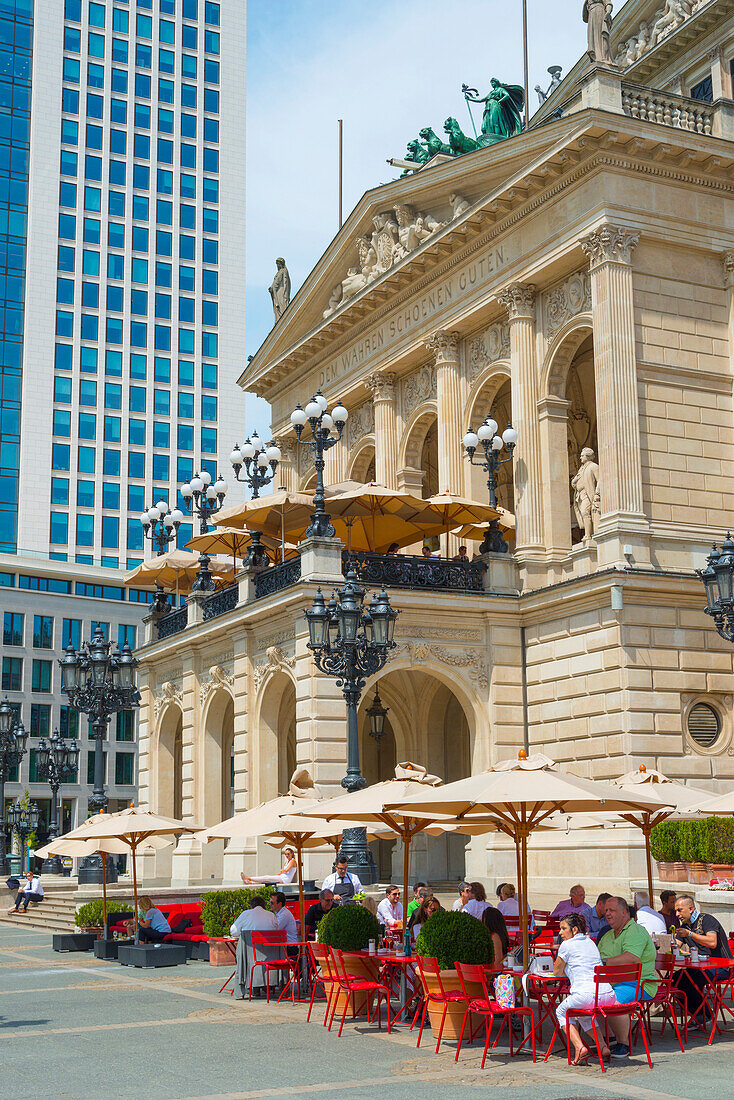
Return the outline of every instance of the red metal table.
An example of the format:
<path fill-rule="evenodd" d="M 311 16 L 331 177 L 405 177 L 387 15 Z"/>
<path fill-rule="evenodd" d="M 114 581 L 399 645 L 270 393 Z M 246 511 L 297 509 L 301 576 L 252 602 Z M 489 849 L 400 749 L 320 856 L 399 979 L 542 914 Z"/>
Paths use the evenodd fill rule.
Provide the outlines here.
<path fill-rule="evenodd" d="M 214 940 L 222 943 L 227 947 L 233 958 L 236 962 L 236 951 L 238 940 L 230 937 L 210 937 L 210 940 Z M 235 968 L 229 976 L 218 992 L 224 991 L 236 974 L 236 965 Z M 230 995 L 234 994 L 234 986 L 229 991 Z"/>
<path fill-rule="evenodd" d="M 707 1027 L 706 1014 L 711 1013 L 711 1028 L 707 1044 L 712 1045 L 716 1031 L 722 1032 L 718 1022 L 720 1013 L 723 1024 L 725 1011 L 734 1020 L 734 1013 L 723 1001 L 728 989 L 734 995 L 732 984 L 734 977 L 734 959 L 729 959 L 711 956 L 694 963 L 687 959 L 675 962 L 673 971 L 679 974 L 694 971 L 701 974 L 705 984 L 701 991 L 703 999 L 700 1006 L 694 1013 L 688 1012 L 689 1028 L 691 1023 L 699 1024 L 705 1031 Z M 728 971 L 727 977 L 718 977 L 716 972 L 722 970 Z"/>

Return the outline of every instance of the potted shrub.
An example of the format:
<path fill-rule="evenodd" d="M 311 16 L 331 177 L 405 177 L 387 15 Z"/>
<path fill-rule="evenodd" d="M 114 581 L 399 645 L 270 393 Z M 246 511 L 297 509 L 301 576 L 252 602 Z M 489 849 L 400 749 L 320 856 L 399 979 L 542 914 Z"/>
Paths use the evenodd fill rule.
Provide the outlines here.
<path fill-rule="evenodd" d="M 681 828 L 684 823 L 679 821 L 663 821 L 651 829 L 650 840 L 651 853 L 657 864 L 659 877 L 661 881 L 673 882 L 686 880 L 686 868 L 681 856 Z"/>
<path fill-rule="evenodd" d="M 461 990 L 461 984 L 455 969 L 455 963 L 491 965 L 494 961 L 493 941 L 490 931 L 481 921 L 467 913 L 440 910 L 422 926 L 415 945 L 415 954 L 422 957 L 436 957 L 441 971 L 441 980 L 445 991 Z M 466 1005 L 459 1002 L 448 1005 L 443 1032 L 445 1038 L 458 1038 Z M 440 1025 L 443 1008 L 429 1001 L 429 1013 L 432 1029 L 437 1032 Z M 483 996 L 481 987 L 478 983 L 469 991 L 479 998 Z M 431 987 L 424 984 L 427 993 Z"/>
<path fill-rule="evenodd" d="M 104 935 L 103 918 L 103 899 L 99 898 L 81 905 L 77 910 L 74 918 L 76 926 L 84 933 L 93 934 L 99 939 Z M 108 901 L 107 906 L 107 912 L 108 926 L 119 921 L 123 917 L 133 916 L 133 907 L 124 902 Z"/>
<path fill-rule="evenodd" d="M 209 965 L 224 966 L 232 964 L 232 956 L 227 946 L 217 939 L 230 938 L 230 927 L 243 911 L 249 908 L 251 900 L 256 894 L 267 900 L 274 891 L 274 887 L 267 885 L 261 885 L 254 887 L 212 891 L 203 895 L 201 905 L 201 916 L 204 933 L 210 938 L 209 949 Z"/>
<path fill-rule="evenodd" d="M 370 939 L 379 942 L 380 926 L 376 916 L 363 906 L 350 904 L 333 907 L 320 921 L 318 927 L 318 939 L 321 944 L 347 952 L 367 950 Z M 349 963 L 350 973 L 371 980 L 377 976 L 377 965 L 375 961 L 360 957 L 353 957 Z M 347 1010 L 354 1015 L 363 1015 L 371 1009 L 371 1001 L 366 993 L 349 996 L 351 1003 Z M 336 1010 L 337 1015 L 343 1013 L 346 994 L 340 991 L 338 995 Z"/>
<path fill-rule="evenodd" d="M 681 855 L 686 864 L 687 874 L 689 883 L 700 885 L 709 883 L 709 874 L 707 866 L 704 860 L 704 851 L 705 821 L 687 821 L 681 823 Z"/>
<path fill-rule="evenodd" d="M 703 839 L 702 848 L 702 857 L 707 864 L 710 877 L 723 878 L 734 878 L 734 819 L 713 816 L 701 822 Z"/>

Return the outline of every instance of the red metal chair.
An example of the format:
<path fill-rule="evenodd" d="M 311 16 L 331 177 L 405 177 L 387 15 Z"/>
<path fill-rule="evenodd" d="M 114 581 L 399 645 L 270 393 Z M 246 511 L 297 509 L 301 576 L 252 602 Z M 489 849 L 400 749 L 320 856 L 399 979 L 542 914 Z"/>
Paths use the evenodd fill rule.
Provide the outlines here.
<path fill-rule="evenodd" d="M 317 988 L 321 988 L 326 1000 L 326 1010 L 322 1026 L 326 1026 L 330 1005 L 330 997 L 338 983 L 331 959 L 329 950 L 326 946 L 316 943 L 308 942 L 307 946 L 311 964 L 311 977 L 312 989 L 307 1018 L 307 1022 L 309 1022 Z"/>
<path fill-rule="evenodd" d="M 385 998 L 387 1008 L 388 1034 L 391 1030 L 392 1024 L 390 1012 L 390 987 L 376 978 L 372 979 L 366 979 L 360 975 L 350 974 L 348 968 L 350 954 L 334 948 L 330 948 L 331 957 L 334 967 L 337 981 L 341 990 L 346 996 L 338 1036 L 340 1037 L 351 997 L 352 1001 L 353 1015 L 355 1010 L 355 994 L 364 993 L 368 995 L 373 992 L 376 996 L 376 1009 L 378 1021 L 378 1029 L 381 1029 L 381 999 Z M 332 1014 L 332 1023 L 336 1009 L 336 998 Z M 368 1013 L 368 1023 L 374 1018 Z"/>
<path fill-rule="evenodd" d="M 285 931 L 272 932 L 264 931 L 252 931 L 251 938 L 254 960 L 251 966 L 249 988 L 249 999 L 252 1000 L 252 988 L 255 969 L 259 966 L 265 970 L 265 977 L 266 999 L 269 1004 L 269 979 L 271 971 L 280 972 L 287 971 L 291 979 L 291 998 L 295 1004 L 292 977 L 297 964 L 295 960 L 288 957 L 285 952 L 287 939 Z M 258 959 L 257 948 L 266 946 L 283 946 L 283 956 L 275 959 L 271 958 Z"/>
<path fill-rule="evenodd" d="M 533 1010 L 527 1006 L 518 1005 L 510 1008 L 500 1006 L 488 989 L 486 982 L 486 973 L 483 966 L 476 964 L 464 964 L 457 962 L 455 964 L 466 1005 L 455 1057 L 456 1063 L 461 1049 L 465 1025 L 470 1011 L 485 1016 L 486 1037 L 481 1067 L 484 1068 L 495 1016 L 499 1016 L 502 1022 L 493 1045 L 494 1050 L 506 1024 L 508 1029 L 510 1056 L 514 1055 L 512 1022 L 510 1018 L 514 1015 L 529 1017 L 531 1029 L 532 1059 L 536 1061 L 535 1034 L 535 1019 Z M 465 983 L 478 983 L 484 993 L 480 999 L 471 995 Z"/>
<path fill-rule="evenodd" d="M 417 961 L 424 988 L 424 997 L 417 1048 L 420 1044 L 427 1010 L 430 1003 L 443 1005 L 443 1010 L 436 1048 L 438 1054 L 449 1003 L 466 1002 L 466 997 L 463 991 L 448 991 L 444 989 L 437 958 L 419 956 Z M 433 984 L 436 988 L 431 988 Z"/>
<path fill-rule="evenodd" d="M 570 1009 L 566 1016 L 567 1024 L 573 1018 L 590 1018 L 597 1053 L 602 1072 L 606 1072 L 597 1033 L 595 1018 L 599 1015 L 604 1021 L 606 1034 L 608 1037 L 608 1021 L 611 1017 L 630 1015 L 630 1041 L 632 1036 L 633 1021 L 638 1021 L 649 1066 L 652 1067 L 645 1025 L 644 1010 L 641 1000 L 641 964 L 635 965 L 604 965 L 595 967 L 594 975 L 595 987 L 594 1007 L 587 1009 Z M 624 1004 L 599 1005 L 599 987 L 604 984 L 619 984 L 632 982 L 636 984 L 635 996 L 633 1000 Z M 567 1059 L 571 1065 L 571 1045 L 567 1026 L 566 1031 Z"/>
<path fill-rule="evenodd" d="M 685 1051 L 677 1020 L 677 1010 L 680 1009 L 685 1042 L 687 1042 L 687 998 L 685 992 L 675 986 L 674 961 L 673 953 L 657 956 L 656 968 L 660 976 L 657 992 L 651 1000 L 641 1002 L 647 1025 L 648 1032 L 652 1037 L 651 1018 L 651 1008 L 662 1007 L 660 1036 L 664 1031 L 669 1022 L 676 1034 L 681 1051 Z"/>

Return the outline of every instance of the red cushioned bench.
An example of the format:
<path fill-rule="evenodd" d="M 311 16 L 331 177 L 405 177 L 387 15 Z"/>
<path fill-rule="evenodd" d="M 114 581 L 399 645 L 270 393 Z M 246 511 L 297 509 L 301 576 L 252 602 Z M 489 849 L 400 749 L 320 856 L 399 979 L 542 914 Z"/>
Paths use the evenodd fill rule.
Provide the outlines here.
<path fill-rule="evenodd" d="M 199 959 L 208 959 L 209 955 L 208 945 L 209 937 L 204 932 L 201 920 L 201 902 L 192 902 L 188 903 L 176 903 L 169 905 L 162 904 L 158 907 L 173 930 L 186 921 L 190 923 L 180 931 L 173 931 L 165 937 L 163 942 L 181 943 L 191 945 L 190 958 Z M 110 926 L 110 931 L 125 934 L 125 924 L 121 921 Z"/>

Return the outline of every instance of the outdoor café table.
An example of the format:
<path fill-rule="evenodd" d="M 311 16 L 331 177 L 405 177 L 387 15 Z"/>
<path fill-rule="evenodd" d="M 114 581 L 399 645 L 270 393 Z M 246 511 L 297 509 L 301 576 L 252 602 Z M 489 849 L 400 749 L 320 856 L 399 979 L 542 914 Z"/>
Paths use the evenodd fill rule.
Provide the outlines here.
<path fill-rule="evenodd" d="M 298 976 L 298 971 L 300 971 L 300 977 L 298 981 L 298 995 L 297 999 L 301 1001 L 301 983 L 303 983 L 306 996 L 310 995 L 310 986 L 309 957 L 307 945 L 307 941 L 296 941 L 296 942 L 285 944 L 287 949 L 298 948 L 298 953 L 295 961 L 295 965 L 290 978 L 284 987 L 278 999 L 278 1004 L 286 994 L 294 981 Z"/>
<path fill-rule="evenodd" d="M 701 973 L 705 983 L 702 991 L 703 999 L 701 1005 L 694 1013 L 688 1012 L 688 1023 L 698 1023 L 706 1030 L 706 1012 L 711 1012 L 711 1029 L 707 1045 L 712 1045 L 716 1031 L 721 1031 L 718 1025 L 719 1012 L 724 1022 L 724 1011 L 734 1018 L 734 1013 L 723 1003 L 726 990 L 730 988 L 734 972 L 734 959 L 721 958 L 710 956 L 693 963 L 687 959 L 674 961 L 674 972 L 697 971 Z M 729 971 L 725 977 L 716 976 L 719 970 Z"/>
<path fill-rule="evenodd" d="M 210 941 L 220 942 L 224 944 L 231 954 L 236 964 L 236 954 L 237 940 L 230 937 L 210 937 Z M 236 973 L 236 966 L 218 992 L 223 992 L 234 977 Z M 229 992 L 232 996 L 234 992 L 234 987 Z"/>

